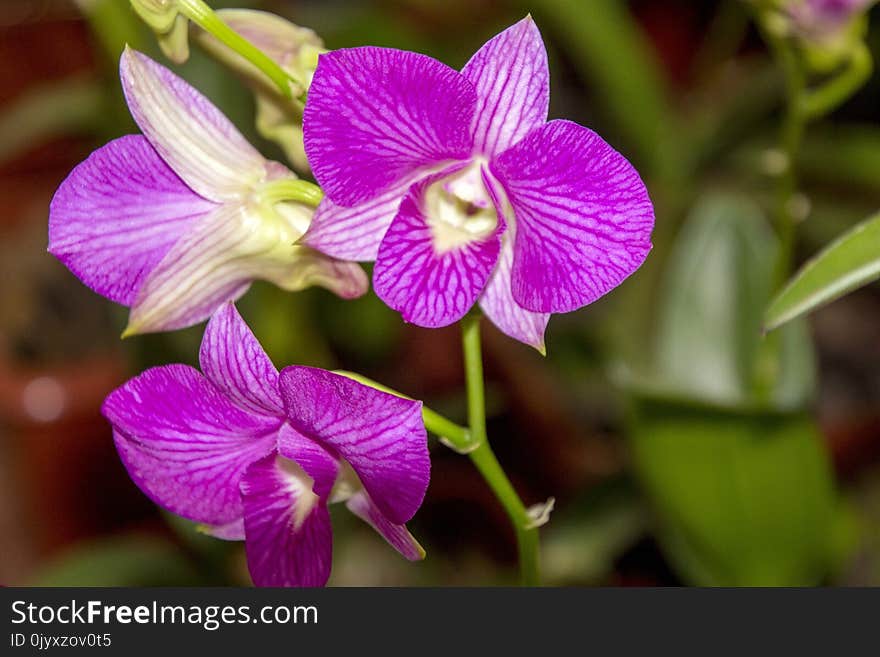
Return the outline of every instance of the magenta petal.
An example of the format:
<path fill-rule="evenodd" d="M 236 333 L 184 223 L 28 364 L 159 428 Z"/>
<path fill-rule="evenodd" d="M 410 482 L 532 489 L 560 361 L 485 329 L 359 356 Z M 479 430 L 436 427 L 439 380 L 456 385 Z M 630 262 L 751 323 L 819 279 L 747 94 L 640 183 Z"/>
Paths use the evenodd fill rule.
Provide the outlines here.
<path fill-rule="evenodd" d="M 512 241 L 509 235 L 505 235 L 496 267 L 491 276 L 479 300 L 481 308 L 492 323 L 505 334 L 544 353 L 545 349 L 544 333 L 550 317 L 548 313 L 536 313 L 522 308 L 513 298 L 511 287 L 511 272 L 513 253 Z"/>
<path fill-rule="evenodd" d="M 329 498 L 339 472 L 339 464 L 336 458 L 317 442 L 303 435 L 288 424 L 284 424 L 278 432 L 278 450 L 281 455 L 296 462 L 314 482 L 312 491 L 324 500 Z"/>
<path fill-rule="evenodd" d="M 332 557 L 332 531 L 327 506 L 311 490 L 312 482 L 302 468 L 285 458 L 271 455 L 253 464 L 244 475 L 241 488 L 245 512 L 246 554 L 250 574 L 256 586 L 288 586 L 313 587 L 325 585 L 330 573 Z"/>
<path fill-rule="evenodd" d="M 472 86 L 460 73 L 425 55 L 385 48 L 363 47 L 333 51 L 321 56 L 308 95 L 303 124 L 305 149 L 315 176 L 327 195 L 338 205 L 353 206 L 375 198 L 413 174 L 452 160 L 464 159 L 471 154 L 473 141 L 469 131 L 476 103 L 476 94 Z"/>
<path fill-rule="evenodd" d="M 413 561 L 424 559 L 425 553 L 421 546 L 410 533 L 404 525 L 391 522 L 381 512 L 371 500 L 365 491 L 360 491 L 347 500 L 346 505 L 350 511 L 373 527 L 386 541 L 408 560 Z"/>
<path fill-rule="evenodd" d="M 402 199 L 412 182 L 412 178 L 406 178 L 402 185 L 397 185 L 388 191 L 373 199 L 351 207 L 338 206 L 325 196 L 314 214 L 309 227 L 301 241 L 305 244 L 332 257 L 354 261 L 374 261 L 377 256 L 380 243 L 398 210 Z"/>
<path fill-rule="evenodd" d="M 400 209 L 381 243 L 374 271 L 374 291 L 390 307 L 402 313 L 405 321 L 427 328 L 435 328 L 449 325 L 461 319 L 475 303 L 486 283 L 497 259 L 500 247 L 500 239 L 497 231 L 485 239 L 473 241 L 444 253 L 436 252 L 431 228 L 428 224 L 424 207 L 424 198 L 427 188 L 438 181 L 442 174 L 427 178 L 413 186 L 402 202 Z"/>
<path fill-rule="evenodd" d="M 246 411 L 277 416 L 284 416 L 283 402 L 278 391 L 278 372 L 232 302 L 227 302 L 216 311 L 208 323 L 203 336 L 199 357 L 201 368 L 206 377 L 230 399 Z"/>
<path fill-rule="evenodd" d="M 49 251 L 89 287 L 105 297 L 130 306 L 146 276 L 152 271 L 178 239 L 200 218 L 216 206 L 193 193 L 161 159 L 143 136 L 130 135 L 114 140 L 97 150 L 73 170 L 57 191 L 50 206 L 49 227 Z"/>
<path fill-rule="evenodd" d="M 241 541 L 245 539 L 244 519 L 241 517 L 223 525 L 206 525 L 199 528 L 201 532 L 222 540 L 233 541 Z"/>
<path fill-rule="evenodd" d="M 111 393 L 104 402 L 102 412 L 113 426 L 116 445 L 123 462 L 133 480 L 156 503 L 177 514 L 198 522 L 222 526 L 240 517 L 243 511 L 239 491 L 240 478 L 249 464 L 274 451 L 279 420 L 246 413 L 229 401 L 195 369 L 184 365 L 170 365 L 147 370 Z"/>
<path fill-rule="evenodd" d="M 644 184 L 630 163 L 593 132 L 570 121 L 553 121 L 531 133 L 521 142 L 499 156 L 492 164 L 491 170 L 505 189 L 515 217 L 516 231 L 511 279 L 513 298 L 526 309 L 542 313 L 569 312 L 591 303 L 618 285 L 641 265 L 651 248 L 650 238 L 654 222 L 653 207 Z"/>
<path fill-rule="evenodd" d="M 493 155 L 509 148 L 525 137 L 531 130 L 544 124 L 547 119 L 549 104 L 549 73 L 546 50 L 539 31 L 530 15 L 490 40 L 475 54 L 462 70 L 462 74 L 477 88 L 478 102 L 474 125 L 475 147 L 486 154 Z"/>
<path fill-rule="evenodd" d="M 427 438 L 421 415 L 421 402 L 405 399 L 373 389 L 343 376 L 315 368 L 295 366 L 281 370 L 280 385 L 290 423 L 296 430 L 334 450 L 351 465 L 376 505 L 391 522 L 404 523 L 412 517 L 422 502 L 430 477 L 430 462 L 427 447 Z"/>

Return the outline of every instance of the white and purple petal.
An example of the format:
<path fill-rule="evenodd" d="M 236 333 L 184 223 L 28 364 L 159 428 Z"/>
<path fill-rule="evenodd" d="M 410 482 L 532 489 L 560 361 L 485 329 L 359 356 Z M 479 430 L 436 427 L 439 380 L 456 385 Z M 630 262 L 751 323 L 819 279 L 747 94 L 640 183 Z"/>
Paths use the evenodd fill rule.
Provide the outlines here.
<path fill-rule="evenodd" d="M 230 401 L 195 369 L 184 365 L 170 365 L 147 370 L 111 393 L 104 402 L 102 412 L 113 426 L 115 442 L 121 458 L 132 479 L 156 503 L 172 512 L 198 522 L 213 525 L 224 525 L 240 518 L 243 512 L 239 490 L 240 478 L 250 464 L 275 450 L 279 420 L 247 413 Z"/>
<path fill-rule="evenodd" d="M 540 313 L 569 312 L 591 303 L 618 285 L 641 265 L 650 250 L 654 216 L 653 207 L 644 184 L 631 164 L 592 131 L 572 122 L 557 120 L 533 131 L 517 145 L 497 157 L 491 164 L 491 170 L 506 192 L 516 223 L 511 282 L 513 299 L 525 309 Z"/>
<path fill-rule="evenodd" d="M 476 91 L 460 73 L 426 55 L 385 48 L 361 47 L 334 51 L 321 56 L 309 92 L 303 123 L 306 154 L 315 176 L 329 198 L 338 205 L 354 206 L 378 197 L 412 175 L 471 155 L 473 140 L 469 130 L 476 106 Z"/>
<path fill-rule="evenodd" d="M 332 257 L 361 262 L 374 261 L 378 254 L 380 244 L 387 230 L 397 213 L 403 198 L 416 177 L 409 176 L 403 179 L 402 183 L 372 199 L 351 207 L 336 205 L 326 196 L 316 210 L 311 223 L 301 242 Z"/>
<path fill-rule="evenodd" d="M 425 551 L 404 525 L 391 522 L 378 508 L 372 501 L 366 491 L 361 490 L 346 501 L 346 506 L 350 511 L 370 525 L 375 530 L 393 547 L 408 560 L 413 561 L 424 559 Z"/>
<path fill-rule="evenodd" d="M 145 138 L 139 135 L 129 135 L 112 141 L 94 152 L 73 170 L 57 191 L 50 206 L 48 250 L 94 291 L 118 303 L 130 306 L 145 279 L 186 231 L 217 206 L 191 191 L 163 161 Z"/>
<path fill-rule="evenodd" d="M 525 309 L 514 300 L 511 287 L 511 271 L 513 256 L 513 237 L 509 232 L 503 236 L 501 249 L 496 266 L 479 300 L 480 306 L 488 318 L 497 328 L 510 337 L 535 348 L 542 354 L 546 352 L 544 335 L 550 317 L 549 313 L 537 313 Z"/>
<path fill-rule="evenodd" d="M 171 71 L 139 52 L 126 48 L 120 60 L 120 75 L 128 106 L 135 121 L 162 158 L 188 186 L 204 198 L 219 202 L 241 199 L 266 176 L 265 159 L 247 141 L 227 118 L 203 95 Z"/>
<path fill-rule="evenodd" d="M 319 587 L 325 585 L 330 574 L 332 557 L 332 531 L 326 503 L 313 492 L 313 481 L 303 468 L 293 461 L 277 455 L 271 455 L 251 465 L 242 479 L 241 490 L 244 508 L 245 543 L 248 567 L 255 586 L 273 586 Z"/>
<path fill-rule="evenodd" d="M 413 186 L 402 202 L 399 211 L 381 243 L 374 271 L 374 288 L 377 295 L 390 307 L 400 312 L 405 321 L 427 328 L 435 328 L 449 325 L 461 319 L 473 306 L 483 289 L 495 265 L 500 250 L 500 237 L 497 228 L 484 237 L 476 238 L 439 252 L 436 245 L 437 240 L 428 215 L 433 210 L 426 207 L 426 194 L 432 185 L 442 185 L 443 173 L 427 178 Z"/>
<path fill-rule="evenodd" d="M 392 523 L 403 524 L 412 517 L 422 502 L 430 476 L 430 465 L 425 428 L 421 416 L 421 402 L 405 399 L 379 391 L 340 375 L 314 368 L 296 366 L 283 369 L 280 376 L 280 389 L 286 405 L 289 423 L 299 432 L 332 450 L 351 465 L 378 508 Z"/>
<path fill-rule="evenodd" d="M 250 329 L 240 315 L 232 302 L 226 302 L 214 313 L 207 325 L 202 340 L 199 356 L 202 372 L 224 395 L 246 411 L 279 417 L 284 416 L 284 407 L 278 388 L 278 372 Z"/>
<path fill-rule="evenodd" d="M 478 99 L 477 110 L 474 117 L 473 130 L 476 149 L 488 155 L 495 155 L 515 145 L 533 129 L 546 123 L 549 106 L 549 73 L 546 50 L 539 31 L 530 15 L 489 40 L 478 50 L 462 70 L 462 74 L 476 87 Z"/>

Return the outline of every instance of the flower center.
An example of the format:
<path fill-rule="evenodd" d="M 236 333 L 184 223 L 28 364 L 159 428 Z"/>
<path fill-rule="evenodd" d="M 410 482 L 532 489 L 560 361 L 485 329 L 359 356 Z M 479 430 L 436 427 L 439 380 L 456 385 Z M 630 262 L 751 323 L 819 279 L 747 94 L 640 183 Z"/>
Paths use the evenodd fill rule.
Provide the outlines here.
<path fill-rule="evenodd" d="M 280 472 L 288 491 L 294 500 L 293 508 L 291 510 L 291 519 L 294 530 L 299 529 L 311 511 L 320 501 L 318 495 L 313 492 L 314 480 L 294 461 L 281 456 L 276 456 L 276 464 Z"/>
<path fill-rule="evenodd" d="M 490 236 L 499 224 L 496 209 L 483 178 L 481 163 L 476 161 L 465 168 L 431 185 L 426 192 L 425 205 L 427 222 L 432 232 L 435 251 L 440 254 L 454 250 L 475 241 L 480 241 Z"/>

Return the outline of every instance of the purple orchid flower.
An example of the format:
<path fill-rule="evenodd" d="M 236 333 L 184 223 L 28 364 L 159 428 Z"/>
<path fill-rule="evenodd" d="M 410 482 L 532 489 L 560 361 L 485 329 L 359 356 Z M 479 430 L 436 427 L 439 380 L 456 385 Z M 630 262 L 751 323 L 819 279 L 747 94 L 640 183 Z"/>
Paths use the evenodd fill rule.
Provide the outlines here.
<path fill-rule="evenodd" d="M 635 169 L 595 133 L 570 121 L 548 121 L 549 77 L 546 52 L 539 31 L 529 16 L 484 44 L 460 73 L 423 54 L 373 47 L 338 50 L 321 56 L 310 90 L 304 116 L 305 149 L 315 175 L 326 193 L 303 242 L 332 256 L 352 260 L 376 260 L 373 284 L 378 295 L 408 321 L 424 327 L 441 327 L 461 319 L 476 302 L 503 332 L 542 351 L 549 314 L 573 311 L 598 299 L 635 271 L 648 255 L 654 218 L 651 201 Z"/>
<path fill-rule="evenodd" d="M 331 568 L 332 539 L 328 503 L 345 500 L 348 508 L 376 529 L 401 554 L 412 561 L 423 558 L 425 553 L 404 526 L 421 505 L 429 480 L 430 463 L 425 429 L 421 416 L 421 403 L 384 393 L 337 374 L 309 367 L 289 366 L 279 374 L 231 302 L 222 306 L 208 323 L 200 352 L 201 372 L 184 364 L 153 367 L 109 394 L 102 411 L 113 426 L 116 447 L 132 479 L 156 503 L 174 513 L 209 526 L 206 531 L 220 538 L 245 541 L 248 567 L 257 586 L 323 586 Z"/>
<path fill-rule="evenodd" d="M 210 101 L 177 76 L 144 55 L 127 49 L 121 57 L 120 74 L 129 109 L 144 134 L 125 136 L 105 145 L 76 167 L 59 188 L 50 207 L 49 250 L 91 289 L 132 309 L 126 334 L 174 329 L 192 325 L 209 317 L 224 301 L 238 299 L 255 279 L 265 279 L 290 292 L 312 285 L 325 286 L 346 299 L 364 294 L 368 284 L 364 271 L 355 263 L 341 262 L 296 243 L 310 223 L 314 209 L 304 203 L 287 201 L 290 184 L 299 184 L 295 175 L 280 163 L 265 160 Z"/>

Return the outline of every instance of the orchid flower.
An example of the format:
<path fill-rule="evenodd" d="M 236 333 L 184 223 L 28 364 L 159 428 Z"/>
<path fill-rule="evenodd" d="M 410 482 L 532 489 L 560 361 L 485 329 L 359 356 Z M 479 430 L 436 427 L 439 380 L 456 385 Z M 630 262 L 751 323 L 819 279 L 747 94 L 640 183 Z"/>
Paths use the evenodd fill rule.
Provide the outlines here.
<path fill-rule="evenodd" d="M 275 142 L 282 148 L 288 160 L 300 171 L 309 171 L 303 144 L 302 121 L 303 103 L 300 99 L 306 92 L 317 64 L 318 53 L 325 52 L 322 40 L 314 31 L 294 24 L 277 15 L 264 11 L 241 9 L 224 9 L 216 12 L 217 16 L 232 29 L 257 47 L 282 68 L 291 78 L 291 98 L 282 95 L 275 84 L 254 65 L 206 31 L 199 31 L 195 37 L 205 50 L 240 74 L 254 93 L 256 102 L 256 128 L 262 136 Z"/>
<path fill-rule="evenodd" d="M 567 120 L 548 121 L 549 77 L 545 47 L 535 23 L 528 16 L 486 43 L 459 72 L 425 55 L 377 47 L 345 49 L 321 55 L 310 89 L 304 117 L 305 149 L 315 175 L 326 193 L 303 242 L 332 256 L 352 260 L 376 260 L 373 285 L 378 295 L 407 321 L 425 327 L 441 327 L 461 319 L 476 302 L 503 332 L 542 351 L 549 314 L 572 311 L 592 302 L 614 288 L 640 266 L 649 251 L 654 218 L 651 201 L 635 169 L 595 133 Z"/>
<path fill-rule="evenodd" d="M 365 293 L 368 283 L 362 269 L 354 263 L 341 262 L 296 243 L 307 229 L 313 213 L 311 189 L 283 165 L 264 159 L 210 101 L 170 71 L 140 53 L 127 49 L 121 57 L 121 79 L 130 111 L 144 134 L 122 137 L 104 146 L 75 168 L 59 188 L 50 207 L 49 250 L 89 287 L 112 300 L 132 308 L 125 335 L 181 328 L 205 320 L 225 301 L 239 298 L 256 278 L 267 280 L 290 292 L 318 284 L 348 299 Z"/>
<path fill-rule="evenodd" d="M 231 302 L 223 305 L 208 323 L 200 352 L 201 372 L 186 365 L 169 365 L 148 370 L 108 395 L 102 411 L 112 424 L 117 449 L 132 479 L 156 503 L 174 513 L 207 525 L 206 532 L 227 540 L 244 540 L 248 567 L 257 586 L 320 586 L 326 584 L 331 568 L 332 540 L 328 503 L 345 500 L 348 509 L 368 523 L 408 560 L 422 559 L 425 553 L 404 525 L 420 507 L 428 484 L 430 464 L 420 403 L 382 392 L 340 375 L 310 367 L 288 366 L 279 374 Z"/>

